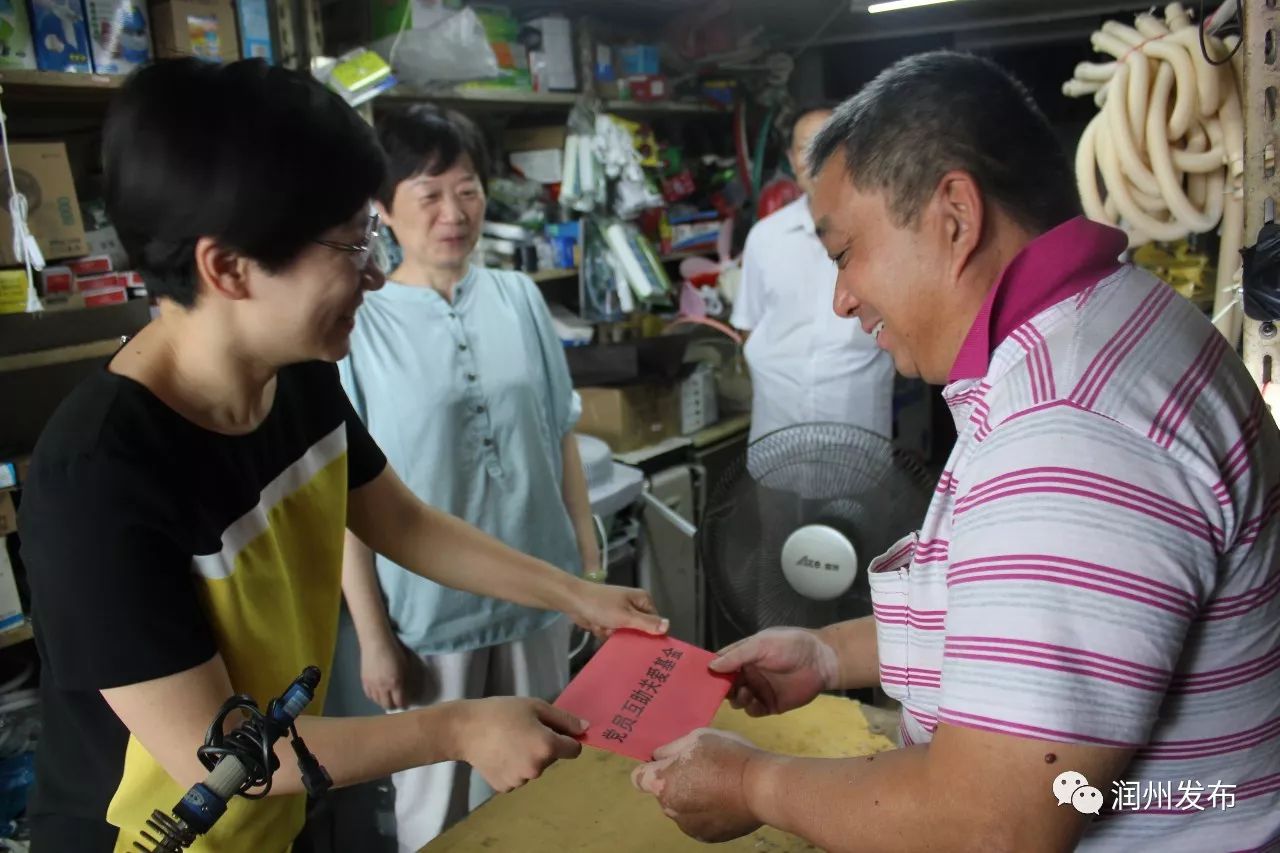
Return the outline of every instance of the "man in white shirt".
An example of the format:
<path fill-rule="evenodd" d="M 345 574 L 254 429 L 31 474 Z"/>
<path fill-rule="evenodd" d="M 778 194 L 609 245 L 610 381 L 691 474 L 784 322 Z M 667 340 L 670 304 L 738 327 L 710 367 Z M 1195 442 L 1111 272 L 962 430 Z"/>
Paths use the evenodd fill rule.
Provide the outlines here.
<path fill-rule="evenodd" d="M 808 204 L 812 181 L 806 162 L 807 146 L 832 113 L 827 108 L 803 112 L 794 124 L 788 158 L 804 196 L 757 223 L 750 232 L 744 249 L 742 281 L 730 322 L 749 334 L 744 350 L 753 383 L 751 440 L 792 424 L 843 421 L 891 438 L 893 361 L 858 324 L 832 312 L 836 269 L 817 236 Z"/>

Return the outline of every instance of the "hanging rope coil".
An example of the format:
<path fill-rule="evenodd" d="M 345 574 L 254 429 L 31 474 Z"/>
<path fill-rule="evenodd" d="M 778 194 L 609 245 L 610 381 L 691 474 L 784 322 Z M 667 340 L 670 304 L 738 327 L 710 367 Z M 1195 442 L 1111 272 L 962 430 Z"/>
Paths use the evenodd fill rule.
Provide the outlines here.
<path fill-rule="evenodd" d="M 1062 91 L 1073 98 L 1092 94 L 1099 109 L 1082 136 L 1076 154 L 1077 179 L 1085 213 L 1092 219 L 1121 227 L 1128 233 L 1131 247 L 1154 241 L 1171 241 L 1221 228 L 1213 311 L 1214 323 L 1233 345 L 1239 341 L 1243 317 L 1239 305 L 1239 252 L 1242 246 L 1244 218 L 1241 178 L 1244 152 L 1240 57 L 1215 66 L 1204 53 L 1208 49 L 1221 58 L 1235 47 L 1236 37 L 1220 40 L 1202 33 L 1180 3 L 1166 5 L 1163 19 L 1148 13 L 1138 14 L 1132 27 L 1110 20 L 1091 36 L 1093 49 L 1114 59 L 1105 63 L 1080 63 Z"/>

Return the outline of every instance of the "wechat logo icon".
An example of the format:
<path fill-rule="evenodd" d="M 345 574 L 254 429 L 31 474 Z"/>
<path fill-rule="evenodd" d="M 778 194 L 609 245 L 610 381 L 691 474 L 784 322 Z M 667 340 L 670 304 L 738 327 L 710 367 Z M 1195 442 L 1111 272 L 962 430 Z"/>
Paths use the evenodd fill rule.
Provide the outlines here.
<path fill-rule="evenodd" d="M 1082 814 L 1098 815 L 1104 803 L 1102 793 L 1098 788 L 1090 786 L 1087 779 L 1083 774 L 1073 771 L 1065 771 L 1057 776 L 1052 784 L 1052 792 L 1059 806 L 1070 805 Z"/>

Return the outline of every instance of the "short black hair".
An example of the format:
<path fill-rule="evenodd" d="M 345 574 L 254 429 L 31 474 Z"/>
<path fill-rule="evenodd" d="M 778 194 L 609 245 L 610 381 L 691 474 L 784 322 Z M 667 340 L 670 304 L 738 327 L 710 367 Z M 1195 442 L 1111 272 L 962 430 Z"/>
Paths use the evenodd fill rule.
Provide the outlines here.
<path fill-rule="evenodd" d="M 1024 86 L 993 61 L 953 51 L 936 51 L 908 57 L 892 65 L 841 105 L 811 145 L 808 159 L 815 175 L 836 151 L 842 151 L 851 181 L 859 190 L 885 191 L 891 214 L 899 228 L 912 224 L 944 173 L 955 169 L 971 173 L 984 194 L 1022 226 L 1040 234 L 1082 212 L 1073 169 L 1053 129 Z"/>
<path fill-rule="evenodd" d="M 802 119 L 811 113 L 822 112 L 834 112 L 838 103 L 825 99 L 817 99 L 802 101 L 794 107 L 791 113 L 790 125 L 787 133 L 788 147 L 794 145 L 796 128 Z"/>
<path fill-rule="evenodd" d="M 379 138 L 388 161 L 388 170 L 379 198 L 387 209 L 391 209 L 396 187 L 402 181 L 424 174 L 433 176 L 441 174 L 454 166 L 464 154 L 469 158 L 483 187 L 487 189 L 489 174 L 489 155 L 483 134 L 473 121 L 459 112 L 424 103 L 386 115 L 379 122 Z"/>
<path fill-rule="evenodd" d="M 385 175 L 385 162 L 371 128 L 338 96 L 306 74 L 269 65 L 258 58 L 223 65 L 188 58 L 156 62 L 133 73 L 113 102 L 104 129 L 103 153 L 107 212 L 133 264 L 143 275 L 150 292 L 190 307 L 196 300 L 194 249 L 198 238 L 210 237 L 275 272 L 287 267 L 311 241 L 330 228 L 348 221 L 373 199 Z"/>

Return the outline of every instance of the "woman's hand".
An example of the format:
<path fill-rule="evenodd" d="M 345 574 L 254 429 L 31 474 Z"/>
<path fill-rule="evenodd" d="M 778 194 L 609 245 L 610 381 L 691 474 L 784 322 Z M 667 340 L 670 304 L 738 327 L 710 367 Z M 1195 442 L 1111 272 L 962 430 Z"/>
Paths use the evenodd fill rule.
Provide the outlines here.
<path fill-rule="evenodd" d="M 577 625 L 601 638 L 607 637 L 615 630 L 621 628 L 632 628 L 646 633 L 661 635 L 666 633 L 669 627 L 669 620 L 658 616 L 649 592 L 639 589 L 593 583 L 576 579 L 571 607 L 565 611 Z"/>
<path fill-rule="evenodd" d="M 471 765 L 495 791 L 506 793 L 541 775 L 542 771 L 559 759 L 576 758 L 582 750 L 582 744 L 576 740 L 586 729 L 586 723 L 570 714 L 541 700 L 517 697 L 493 697 L 463 702 L 467 707 L 458 732 L 458 750 L 461 760 Z"/>
<path fill-rule="evenodd" d="M 386 710 L 396 710 L 408 707 L 410 694 L 409 683 L 414 661 L 411 653 L 393 634 L 384 640 L 360 644 L 361 662 L 360 669 L 363 688 L 367 697 Z"/>

